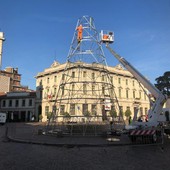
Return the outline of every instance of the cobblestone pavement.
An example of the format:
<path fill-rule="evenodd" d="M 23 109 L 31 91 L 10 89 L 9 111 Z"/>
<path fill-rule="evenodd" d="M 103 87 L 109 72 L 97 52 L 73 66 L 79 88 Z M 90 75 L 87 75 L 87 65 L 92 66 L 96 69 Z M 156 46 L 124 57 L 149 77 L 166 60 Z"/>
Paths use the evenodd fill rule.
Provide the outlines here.
<path fill-rule="evenodd" d="M 120 170 L 161 170 L 170 169 L 170 163 L 169 165 L 170 157 L 170 147 L 167 143 L 163 149 L 159 146 L 123 146 L 101 147 L 60 147 L 40 145 L 19 143 L 11 142 L 7 142 L 4 137 L 5 133 L 5 126 L 0 126 L 0 170 L 87 170 L 113 170 L 111 169 Z"/>

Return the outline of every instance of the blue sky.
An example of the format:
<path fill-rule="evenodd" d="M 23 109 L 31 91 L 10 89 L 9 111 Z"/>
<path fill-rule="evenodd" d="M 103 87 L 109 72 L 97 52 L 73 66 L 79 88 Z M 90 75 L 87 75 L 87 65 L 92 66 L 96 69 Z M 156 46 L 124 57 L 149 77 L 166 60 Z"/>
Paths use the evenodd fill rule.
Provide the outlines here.
<path fill-rule="evenodd" d="M 125 58 L 142 73 L 142 74 L 150 79 L 152 83 L 155 83 L 155 78 L 162 75 L 165 71 L 170 71 L 170 0 L 106 0 L 102 1 L 96 0 L 88 0 L 84 1 L 76 0 L 0 0 L 0 4 L 1 8 L 0 13 L 0 31 L 4 32 L 6 40 L 4 43 L 3 48 L 2 69 L 8 66 L 17 67 L 19 68 L 19 73 L 22 74 L 22 85 L 28 85 L 31 89 L 35 89 L 36 81 L 34 77 L 37 73 L 42 71 L 50 66 L 54 60 L 56 60 L 63 64 L 66 60 L 77 21 L 81 17 L 85 15 L 93 16 L 97 30 L 113 30 L 115 35 L 115 41 L 112 46 L 115 51 Z M 104 46 L 103 47 L 107 62 L 111 67 L 119 63 L 117 62 Z"/>

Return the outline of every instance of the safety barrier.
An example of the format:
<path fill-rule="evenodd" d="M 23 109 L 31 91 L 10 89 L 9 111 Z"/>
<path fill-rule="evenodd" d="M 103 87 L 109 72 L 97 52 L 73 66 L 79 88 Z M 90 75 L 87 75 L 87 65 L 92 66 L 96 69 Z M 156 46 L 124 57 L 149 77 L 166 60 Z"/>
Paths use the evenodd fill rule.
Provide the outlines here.
<path fill-rule="evenodd" d="M 51 133 L 50 130 L 47 134 L 45 130 L 46 126 L 45 124 L 33 123 L 20 123 L 18 124 L 8 124 L 5 134 L 10 140 L 29 143 L 33 143 L 59 145 L 69 144 L 74 145 L 74 144 L 79 145 L 84 144 L 93 146 L 100 145 L 104 146 L 119 145 L 121 146 L 126 145 L 145 145 L 149 144 L 154 145 L 163 144 L 164 142 L 164 136 L 163 129 L 157 130 L 136 130 L 132 131 L 129 133 L 125 133 L 123 130 L 117 131 L 119 129 L 110 129 L 108 123 L 108 126 L 93 124 L 85 125 L 68 125 L 67 129 L 63 129 L 67 127 L 61 125 Z M 104 130 L 108 130 L 109 127 L 109 132 Z M 102 134 L 101 132 L 106 132 Z"/>
<path fill-rule="evenodd" d="M 46 133 L 52 134 L 55 135 L 55 134 L 61 136 L 61 133 L 63 133 L 63 135 L 67 135 L 72 136 L 76 135 L 85 136 L 96 136 L 101 135 L 112 129 L 123 129 L 125 125 L 123 120 L 118 117 L 113 118 L 113 117 L 108 116 L 107 119 L 102 121 L 102 116 L 91 116 L 87 117 L 83 116 L 70 116 L 72 117 L 68 119 L 63 117 L 64 116 L 58 116 L 57 118 L 56 116 L 56 121 L 52 121 L 48 123 L 48 125 L 46 129 Z"/>
<path fill-rule="evenodd" d="M 163 142 L 164 136 L 163 137 L 164 132 L 163 129 L 142 129 L 140 130 L 131 130 L 129 134 L 129 136 L 132 142 L 132 144 L 163 144 L 164 140 Z"/>

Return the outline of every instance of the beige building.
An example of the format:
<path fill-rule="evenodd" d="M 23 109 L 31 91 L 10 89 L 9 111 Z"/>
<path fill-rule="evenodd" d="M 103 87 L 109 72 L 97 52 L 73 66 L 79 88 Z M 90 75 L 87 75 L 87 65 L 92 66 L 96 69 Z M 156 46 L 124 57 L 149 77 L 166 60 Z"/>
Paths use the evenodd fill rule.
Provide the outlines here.
<path fill-rule="evenodd" d="M 130 109 L 133 115 L 138 106 L 140 115 L 146 115 L 149 108 L 149 102 L 148 98 L 144 89 L 132 75 L 120 65 L 114 67 L 110 67 L 97 64 L 96 63 L 90 64 L 80 62 L 59 64 L 56 60 L 51 66 L 52 67 L 46 69 L 42 72 L 38 73 L 36 77 L 37 97 L 36 110 L 38 110 L 38 114 L 42 113 L 43 121 L 47 121 L 47 114 L 50 112 L 57 112 L 57 116 L 59 116 L 66 112 L 73 116 L 81 116 L 87 111 L 94 115 L 103 116 L 103 114 L 108 115 L 111 109 L 115 109 L 117 113 L 122 112 L 124 113 L 127 109 Z"/>
<path fill-rule="evenodd" d="M 6 93 L 0 94 L 0 112 L 8 113 L 7 114 L 7 121 L 18 122 L 32 121 L 32 117 L 34 117 L 34 120 L 38 120 L 38 115 L 36 115 L 35 110 L 35 104 L 36 96 L 36 92 L 10 92 Z"/>

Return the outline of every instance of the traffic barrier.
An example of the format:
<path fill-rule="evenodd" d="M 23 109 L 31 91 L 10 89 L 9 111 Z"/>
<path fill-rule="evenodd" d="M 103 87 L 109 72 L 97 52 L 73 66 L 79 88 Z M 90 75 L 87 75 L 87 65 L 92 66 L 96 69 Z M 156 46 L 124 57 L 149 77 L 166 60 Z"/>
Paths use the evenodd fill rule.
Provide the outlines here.
<path fill-rule="evenodd" d="M 132 142 L 132 144 L 163 144 L 163 131 L 162 129 L 158 130 L 152 129 L 141 129 L 139 130 L 131 130 L 129 134 L 129 136 Z"/>

